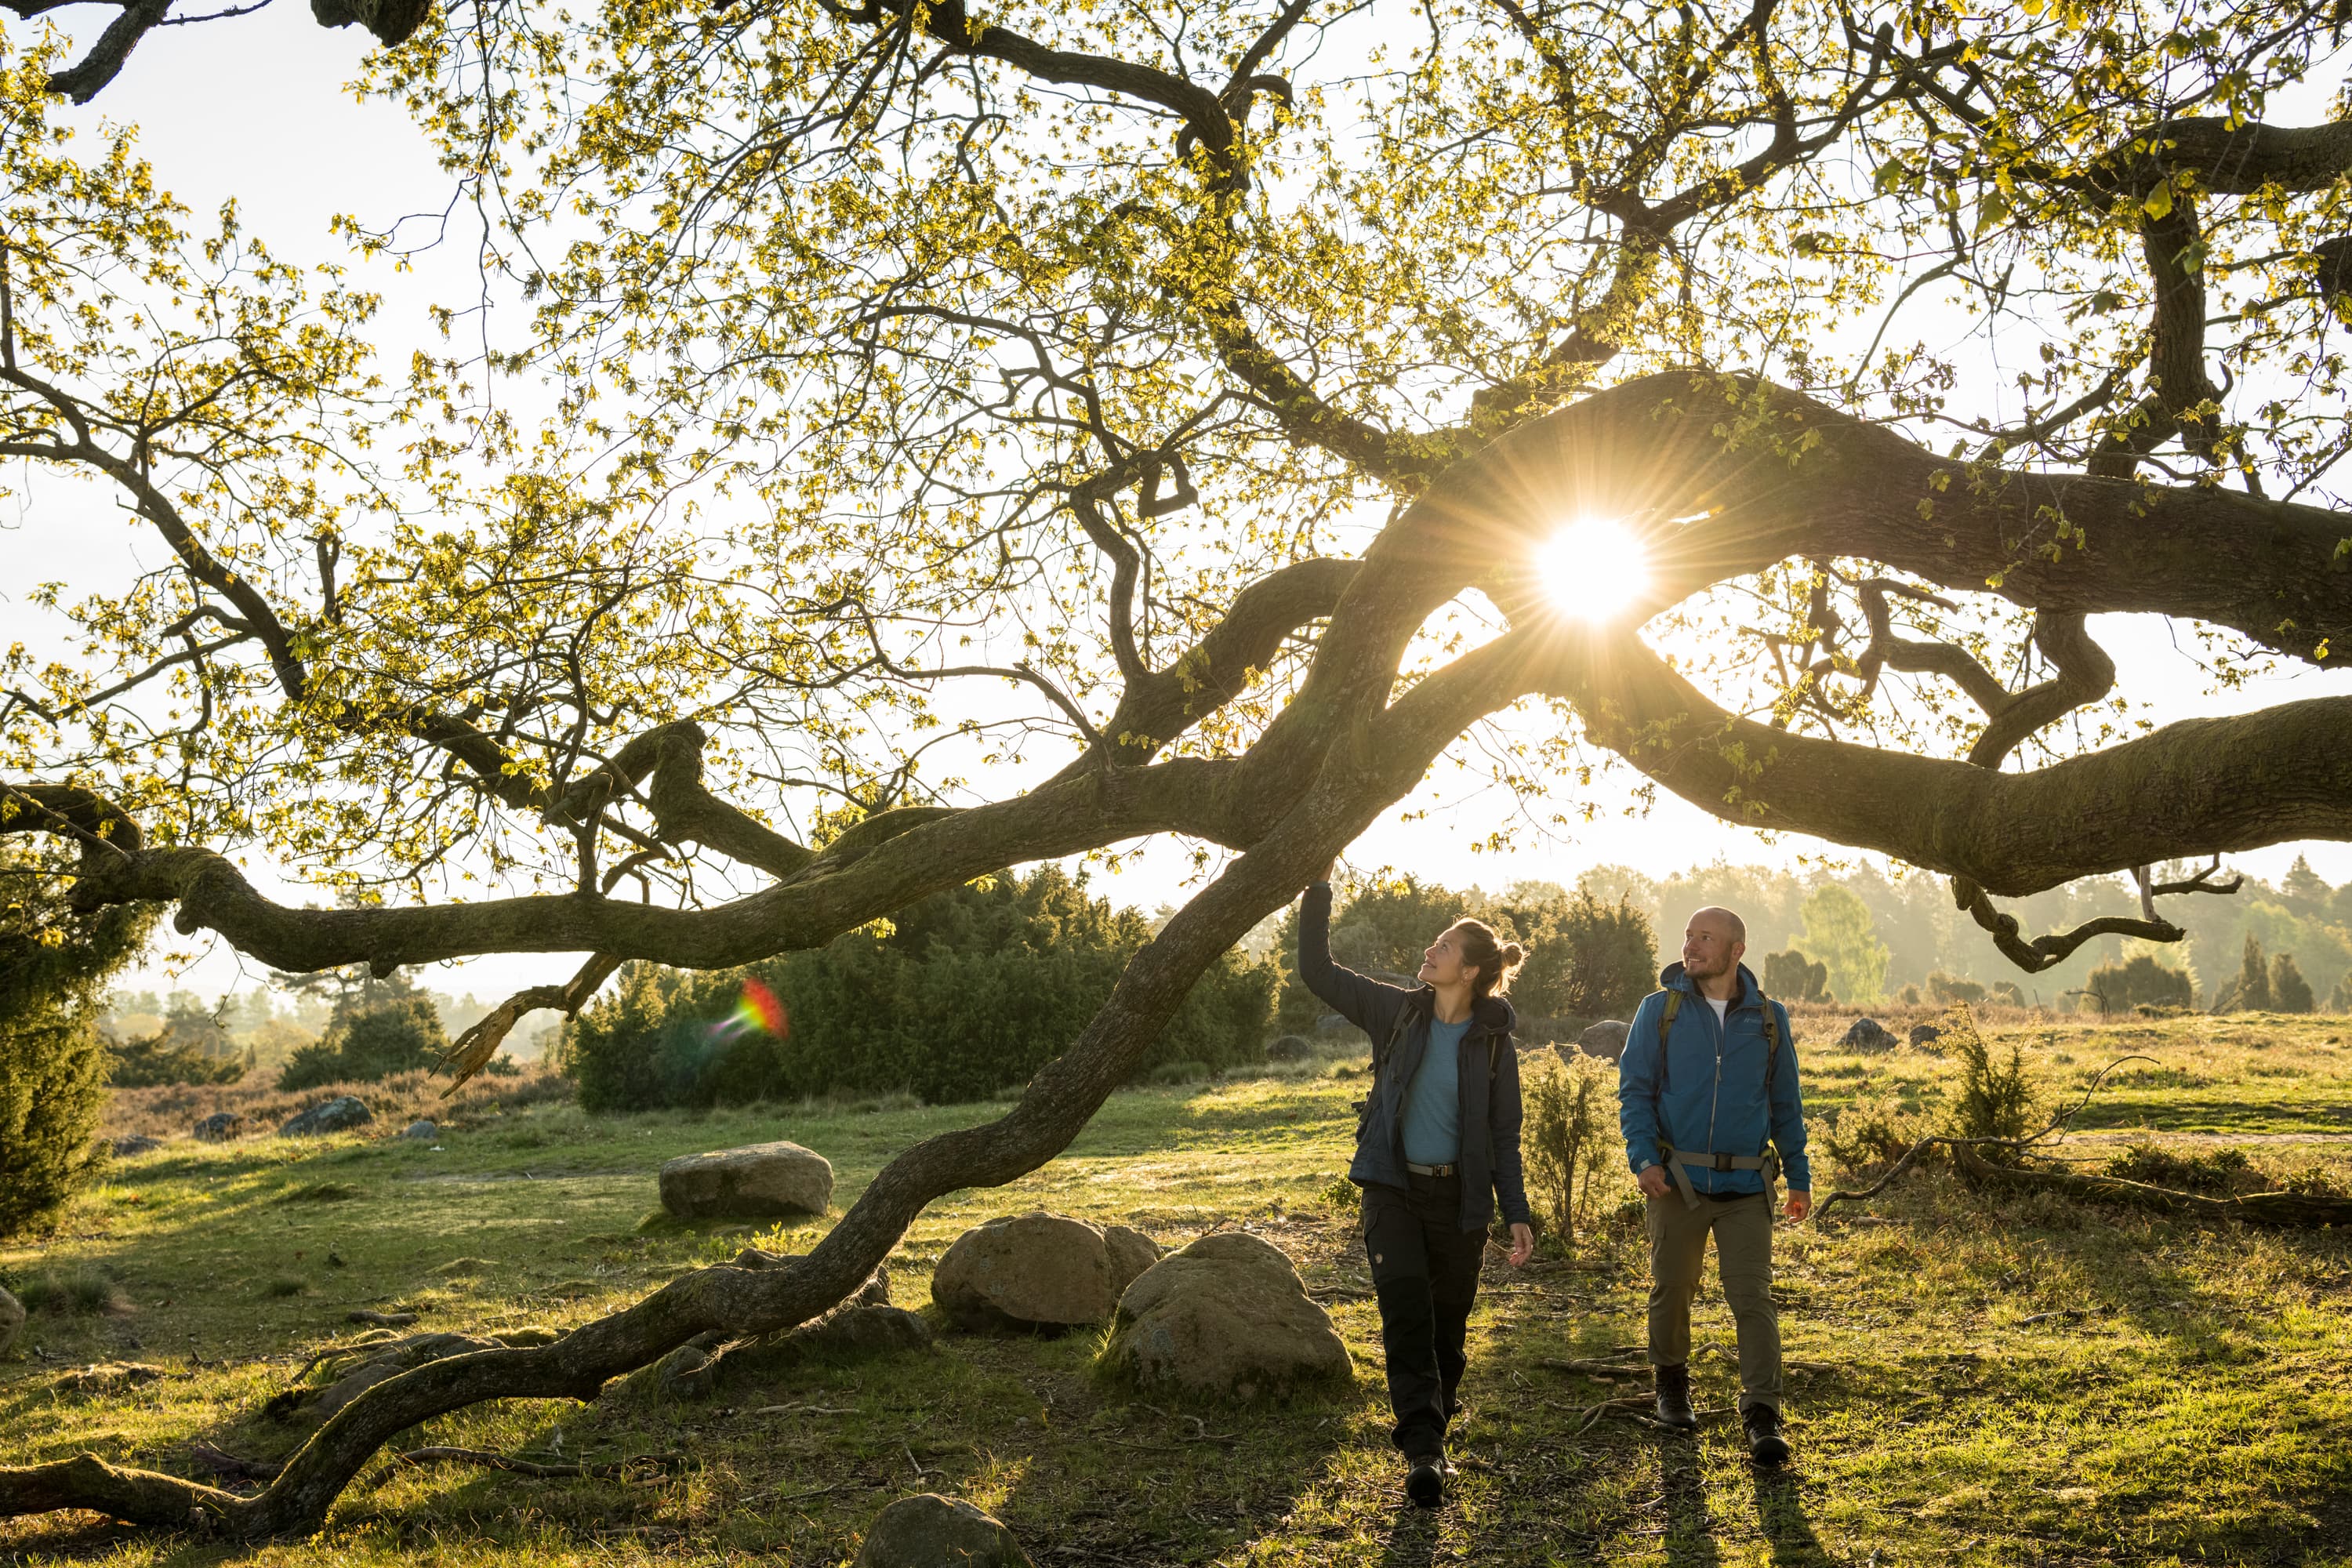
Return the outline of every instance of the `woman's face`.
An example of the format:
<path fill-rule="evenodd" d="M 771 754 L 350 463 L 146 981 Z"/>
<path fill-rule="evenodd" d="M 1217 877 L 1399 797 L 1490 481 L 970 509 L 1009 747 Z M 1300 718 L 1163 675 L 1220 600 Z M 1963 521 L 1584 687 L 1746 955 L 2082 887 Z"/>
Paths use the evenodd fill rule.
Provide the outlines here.
<path fill-rule="evenodd" d="M 1433 985 L 1466 984 L 1474 980 L 1474 968 L 1465 960 L 1458 928 L 1449 928 L 1424 950 L 1424 960 L 1418 973 L 1420 981 Z"/>

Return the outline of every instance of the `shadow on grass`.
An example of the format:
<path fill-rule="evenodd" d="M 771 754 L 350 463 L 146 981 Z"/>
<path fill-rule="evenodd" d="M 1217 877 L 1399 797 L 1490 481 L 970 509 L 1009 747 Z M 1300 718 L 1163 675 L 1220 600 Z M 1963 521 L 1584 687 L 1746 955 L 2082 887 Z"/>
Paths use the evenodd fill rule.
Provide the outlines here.
<path fill-rule="evenodd" d="M 1692 1436 L 1665 1434 L 1655 1439 L 1661 1499 L 1664 1513 L 1664 1545 L 1668 1568 L 1706 1568 L 1721 1561 L 1707 1505 L 1699 1440 Z"/>
<path fill-rule="evenodd" d="M 1380 1561 L 1382 1568 L 1428 1568 L 1433 1563 L 1440 1534 L 1441 1511 L 1407 1505 L 1395 1510 Z"/>
<path fill-rule="evenodd" d="M 1835 1562 L 1816 1535 L 1804 1509 L 1797 1479 L 1784 1470 L 1751 1469 L 1759 1528 L 1771 1548 L 1773 1563 L 1785 1568 L 1814 1568 Z"/>

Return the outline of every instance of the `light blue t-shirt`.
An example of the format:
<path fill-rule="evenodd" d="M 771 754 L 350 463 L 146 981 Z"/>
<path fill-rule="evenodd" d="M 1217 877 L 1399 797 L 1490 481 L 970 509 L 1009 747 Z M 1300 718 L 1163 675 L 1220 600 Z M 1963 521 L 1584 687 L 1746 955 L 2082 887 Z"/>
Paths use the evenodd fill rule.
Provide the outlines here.
<path fill-rule="evenodd" d="M 1469 1018 L 1452 1024 L 1431 1020 L 1429 1045 L 1406 1091 L 1402 1121 L 1402 1144 L 1408 1163 L 1431 1165 L 1457 1163 L 1461 1156 L 1462 1136 L 1459 1093 L 1460 1046 L 1471 1025 Z"/>

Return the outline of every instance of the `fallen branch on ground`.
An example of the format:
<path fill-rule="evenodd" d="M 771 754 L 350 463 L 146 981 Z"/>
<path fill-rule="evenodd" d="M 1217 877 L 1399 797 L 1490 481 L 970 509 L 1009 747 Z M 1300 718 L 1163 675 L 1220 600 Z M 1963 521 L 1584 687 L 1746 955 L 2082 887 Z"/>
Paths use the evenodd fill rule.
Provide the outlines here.
<path fill-rule="evenodd" d="M 1937 1135 L 1918 1139 L 1872 1186 L 1853 1192 L 1832 1191 L 1815 1206 L 1811 1216 L 1819 1222 L 1838 1201 L 1858 1201 L 1876 1195 L 1913 1164 L 1928 1149 L 1940 1146 L 1953 1149 L 1955 1155 L 1981 1147 L 1999 1147 L 2021 1153 L 2031 1152 L 2063 1130 L 2085 1107 L 2108 1075 L 2126 1063 L 2138 1060 L 2159 1066 L 2153 1058 L 2136 1054 L 2115 1058 L 2094 1075 L 2074 1104 L 2059 1112 L 2043 1129 L 2023 1139 Z"/>

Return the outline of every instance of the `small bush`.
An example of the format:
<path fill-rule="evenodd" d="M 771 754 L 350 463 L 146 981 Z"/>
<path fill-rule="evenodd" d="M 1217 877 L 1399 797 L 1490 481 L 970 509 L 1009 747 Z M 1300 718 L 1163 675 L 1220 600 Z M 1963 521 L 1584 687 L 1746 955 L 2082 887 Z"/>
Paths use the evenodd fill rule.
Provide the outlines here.
<path fill-rule="evenodd" d="M 2231 1147 L 2202 1154 L 2184 1155 L 2146 1142 L 2132 1144 L 2107 1163 L 2105 1173 L 2122 1179 L 2178 1191 L 2230 1194 L 2263 1184 L 2243 1150 Z"/>
<path fill-rule="evenodd" d="M 2018 1140 L 2041 1130 L 2040 1100 L 2032 1083 L 2018 1042 L 2011 1037 L 2005 1052 L 1997 1054 L 1979 1032 L 1965 1005 L 1953 1007 L 1944 1017 L 1939 1043 L 1961 1068 L 1961 1089 L 1948 1113 L 1948 1132 L 1959 1138 Z M 1983 1159 L 2014 1158 L 2003 1150 L 1988 1149 L 1976 1152 Z"/>
<path fill-rule="evenodd" d="M 2278 1190 L 2303 1195 L 2333 1199 L 2352 1199 L 2352 1180 L 2342 1167 L 2314 1163 L 2286 1173 L 2278 1184 Z"/>
<path fill-rule="evenodd" d="M 2195 1001 L 2195 984 L 2185 971 L 2163 965 L 2153 955 L 2143 952 L 2124 963 L 2103 965 L 2091 970 L 2084 988 L 2104 1002 L 2105 1012 L 2116 1013 L 2134 1009 L 2143 1005 L 2163 1007 L 2189 1007 Z"/>
<path fill-rule="evenodd" d="M 1331 1208 L 1350 1211 L 1360 1208 L 1361 1190 L 1343 1173 L 1331 1179 L 1316 1195 L 1318 1202 Z"/>
<path fill-rule="evenodd" d="M 1827 1002 L 1827 969 L 1825 963 L 1808 959 L 1804 953 L 1793 949 L 1766 955 L 1763 961 L 1762 986 L 1768 995 L 1787 1002 Z"/>
<path fill-rule="evenodd" d="M 1548 1051 L 1523 1058 L 1521 1070 L 1523 1106 L 1522 1146 L 1530 1201 L 1553 1234 L 1570 1244 L 1580 1229 L 1589 1229 L 1598 1210 L 1613 1192 L 1611 1173 L 1622 1171 L 1614 1065 L 1580 1053 L 1568 1059 Z"/>
<path fill-rule="evenodd" d="M 123 1313 L 131 1310 L 131 1302 L 116 1281 L 101 1268 L 91 1263 L 79 1263 L 61 1269 L 46 1271 L 11 1288 L 26 1312 L 65 1316 L 84 1316 Z"/>
<path fill-rule="evenodd" d="M 2281 952 L 2272 959 L 2270 973 L 2271 1005 L 2273 1010 L 2292 1014 L 2308 1014 L 2315 1009 L 2315 998 L 2312 987 L 2302 974 L 2293 953 Z"/>
<path fill-rule="evenodd" d="M 335 1018 L 321 1039 L 290 1053 L 278 1080 L 283 1090 L 307 1089 L 335 1082 L 374 1082 L 401 1072 L 432 1068 L 446 1053 L 449 1040 L 429 997 L 411 994 L 387 998 L 354 1008 Z"/>
<path fill-rule="evenodd" d="M 1839 1169 L 1867 1181 L 1893 1165 L 1918 1139 L 1928 1134 L 1927 1119 L 1916 1110 L 1906 1108 L 1891 1094 L 1859 1101 L 1824 1119 L 1819 1133 L 1822 1152 Z"/>
<path fill-rule="evenodd" d="M 1190 1085 L 1208 1081 L 1212 1072 L 1205 1063 L 1189 1060 L 1165 1062 L 1152 1070 L 1150 1079 L 1152 1084 L 1165 1086 Z"/>
<path fill-rule="evenodd" d="M 243 1078 L 247 1067 L 241 1057 L 211 1055 L 189 1044 L 173 1046 L 169 1031 L 140 1039 L 109 1046 L 109 1083 L 114 1088 L 145 1088 L 167 1085 L 205 1085 L 234 1083 Z"/>
<path fill-rule="evenodd" d="M 1985 1001 L 1988 990 L 1984 984 L 1938 970 L 1928 973 L 1925 983 L 1927 993 L 1936 1003 L 1948 1007 L 1955 1005 L 1975 1005 Z"/>

